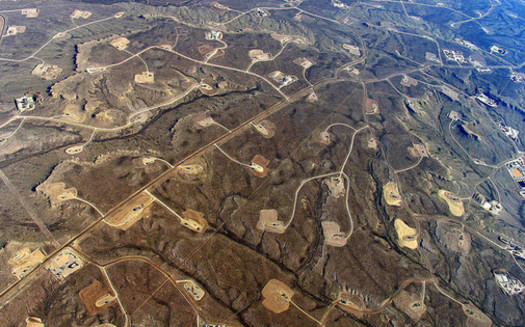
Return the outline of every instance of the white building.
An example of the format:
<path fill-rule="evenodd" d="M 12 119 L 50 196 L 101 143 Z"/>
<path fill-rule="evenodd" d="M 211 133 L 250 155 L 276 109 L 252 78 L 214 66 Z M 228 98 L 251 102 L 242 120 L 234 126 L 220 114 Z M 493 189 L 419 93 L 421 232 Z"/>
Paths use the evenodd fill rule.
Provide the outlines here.
<path fill-rule="evenodd" d="M 471 50 L 478 50 L 479 48 L 477 46 L 470 42 L 462 39 L 456 38 L 455 41 L 459 44 L 464 46 Z"/>
<path fill-rule="evenodd" d="M 35 107 L 35 102 L 33 98 L 33 97 L 24 96 L 17 99 L 16 98 L 16 103 L 17 107 L 21 112 L 33 110 Z"/>
<path fill-rule="evenodd" d="M 484 94 L 481 94 L 476 97 L 477 100 L 487 106 L 492 107 L 496 107 L 497 105 L 495 101 L 496 100 L 491 99 L 491 98 Z"/>
<path fill-rule="evenodd" d="M 517 140 L 519 135 L 519 131 L 511 127 L 504 125 L 500 123 L 499 126 L 501 130 L 504 134 L 512 139 Z"/>
<path fill-rule="evenodd" d="M 507 53 L 508 52 L 504 49 L 496 45 L 492 45 L 490 49 L 491 52 L 494 53 L 501 54 L 503 55 Z"/>
<path fill-rule="evenodd" d="M 455 61 L 459 63 L 467 63 L 467 61 L 464 56 L 462 52 L 460 51 L 444 49 L 443 52 L 448 60 L 453 61 Z"/>
<path fill-rule="evenodd" d="M 55 277 L 60 280 L 62 280 L 66 278 L 70 275 L 83 267 L 84 263 L 80 257 L 70 248 L 66 248 L 56 255 L 44 268 L 51 273 Z"/>
<path fill-rule="evenodd" d="M 510 77 L 511 80 L 516 83 L 525 83 L 525 74 L 523 73 L 519 73 L 513 72 Z"/>
<path fill-rule="evenodd" d="M 494 272 L 495 279 L 498 284 L 503 290 L 507 295 L 511 296 L 523 293 L 525 290 L 525 285 L 519 280 L 515 278 L 508 275 L 508 273 L 501 271 L 497 272 Z"/>
<path fill-rule="evenodd" d="M 206 41 L 207 40 L 221 40 L 223 36 L 223 33 L 220 31 L 207 31 L 205 34 Z"/>
<path fill-rule="evenodd" d="M 344 3 L 339 0 L 332 0 L 331 2 L 332 6 L 337 7 L 335 8 L 346 9 L 350 7 L 348 5 Z"/>

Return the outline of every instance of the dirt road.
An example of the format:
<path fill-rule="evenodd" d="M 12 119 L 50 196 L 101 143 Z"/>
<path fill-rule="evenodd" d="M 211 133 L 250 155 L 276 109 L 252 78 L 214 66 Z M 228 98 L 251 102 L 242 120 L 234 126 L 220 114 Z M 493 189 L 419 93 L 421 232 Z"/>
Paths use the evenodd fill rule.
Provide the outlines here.
<path fill-rule="evenodd" d="M 0 15 L 0 45 L 1 47 L 1 42 L 4 34 L 5 34 L 7 27 L 7 21 L 4 16 Z"/>
<path fill-rule="evenodd" d="M 55 247 L 59 247 L 60 245 L 51 233 L 43 221 L 39 217 L 34 210 L 25 200 L 15 186 L 0 168 L 0 177 L 9 190 L 17 199 L 21 205 L 25 210 L 34 222 L 43 233 L 52 242 Z"/>
<path fill-rule="evenodd" d="M 251 129 L 251 123 L 262 120 L 286 107 L 290 104 L 307 95 L 311 92 L 311 88 L 308 87 L 297 92 L 286 100 L 282 100 L 271 107 L 249 119 L 235 128 L 229 133 L 223 135 L 197 150 L 182 160 L 174 164 L 174 168 L 170 168 L 129 196 L 124 200 L 106 213 L 106 214 L 95 221 L 82 231 L 60 246 L 46 258 L 42 264 L 26 275 L 25 278 L 14 283 L 0 293 L 0 302 L 7 300 L 10 294 L 23 286 L 24 281 L 34 274 L 47 262 L 52 259 L 55 255 L 75 241 L 91 231 L 102 222 L 105 217 L 117 210 L 149 188 L 163 181 L 178 166 L 185 163 L 194 158 L 202 155 L 209 151 L 216 150 L 215 143 L 222 144 L 232 139 L 247 129 Z M 0 174 L 0 178 L 3 179 L 2 174 Z"/>

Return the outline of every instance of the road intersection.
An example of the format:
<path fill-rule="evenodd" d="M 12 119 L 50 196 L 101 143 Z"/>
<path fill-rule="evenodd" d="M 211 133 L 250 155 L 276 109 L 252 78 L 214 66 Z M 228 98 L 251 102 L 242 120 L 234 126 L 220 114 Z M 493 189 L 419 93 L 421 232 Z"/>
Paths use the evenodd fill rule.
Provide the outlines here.
<path fill-rule="evenodd" d="M 101 223 L 106 216 L 143 192 L 153 197 L 162 205 L 179 218 L 183 219 L 180 215 L 166 205 L 152 194 L 149 189 L 161 183 L 174 169 L 194 158 L 201 156 L 209 151 L 218 150 L 232 161 L 243 166 L 253 168 L 252 164 L 243 163 L 235 159 L 224 151 L 220 146 L 247 130 L 254 124 L 287 107 L 292 103 L 301 99 L 321 85 L 350 79 L 340 77 L 343 66 L 339 67 L 335 73 L 335 77 L 315 84 L 310 83 L 306 77 L 306 68 L 303 72 L 303 76 L 309 86 L 291 95 L 286 94 L 265 77 L 250 71 L 255 62 L 251 63 L 245 70 L 211 63 L 209 61 L 213 56 L 204 60 L 195 59 L 176 51 L 158 46 L 151 46 L 134 54 L 120 62 L 103 67 L 87 68 L 94 73 L 98 70 L 102 71 L 122 64 L 136 57 L 143 61 L 149 71 L 148 65 L 140 55 L 147 51 L 155 49 L 165 51 L 203 66 L 207 66 L 250 75 L 270 85 L 283 99 L 271 107 L 249 119 L 231 130 L 221 125 L 228 132 L 174 164 L 158 158 L 154 159 L 164 162 L 169 168 L 153 180 L 149 182 L 105 214 L 88 201 L 76 197 L 76 199 L 89 205 L 99 213 L 101 217 L 62 245 L 55 244 L 56 249 L 45 259 L 44 263 L 50 260 L 62 250 L 90 232 Z M 158 109 L 164 109 L 183 99 L 196 89 L 199 85 L 193 85 L 183 93 L 165 103 L 138 110 L 128 117 L 126 125 L 109 128 L 103 128 L 47 117 L 27 115 L 16 115 L 0 126 L 4 127 L 16 120 L 21 120 L 18 126 L 7 138 L 14 136 L 27 119 L 68 125 L 93 130 L 90 139 L 79 147 L 83 147 L 92 142 L 97 132 L 112 132 L 125 129 L 133 126 L 142 120 L 133 120 L 142 114 Z M 344 171 L 351 156 L 357 134 L 369 128 L 367 120 L 366 125 L 358 129 L 347 124 L 341 123 L 334 123 L 325 128 L 325 133 L 337 126 L 348 128 L 353 131 L 348 152 L 339 171 L 310 177 L 301 181 L 295 193 L 294 204 L 291 216 L 284 226 L 289 228 L 295 215 L 298 196 L 303 186 L 312 181 L 334 176 L 338 176 L 346 181 L 345 188 L 345 205 L 350 224 L 349 230 L 346 234 L 346 239 L 350 238 L 354 229 L 354 224 L 348 203 L 349 195 L 349 178 Z M 412 283 L 421 283 L 424 291 L 427 283 L 435 286 L 438 291 L 447 297 L 463 306 L 464 304 L 453 297 L 440 288 L 438 279 L 433 274 L 433 278 L 417 280 L 413 279 L 404 282 L 400 288 L 377 308 L 362 310 L 366 313 L 374 313 L 379 312 L 386 308 L 398 294 Z M 0 58 L 0 60 L 19 62 L 38 58 L 34 57 L 55 39 L 61 35 L 89 25 L 105 21 L 117 17 L 112 16 L 107 18 L 72 28 L 56 35 L 29 56 L 22 59 Z M 365 97 L 367 92 L 365 84 L 383 81 L 389 81 L 393 77 L 412 72 L 423 72 L 427 65 L 421 67 L 391 74 L 384 78 L 360 80 L 364 87 Z M 339 21 L 306 11 L 297 7 L 289 6 L 261 8 L 271 10 L 288 10 L 293 9 L 301 13 L 337 24 L 343 24 Z M 354 66 L 367 60 L 368 50 L 365 42 L 361 38 L 364 54 L 361 58 L 344 64 L 344 68 Z M 0 298 L 6 298 L 19 289 L 26 280 L 21 280 L 0 293 Z M 418 36 L 433 41 L 436 45 L 441 63 L 443 67 L 439 42 L 432 37 L 399 31 L 391 28 L 392 32 Z M 388 163 L 389 169 L 396 175 L 418 167 L 424 157 L 420 156 L 416 164 L 405 168 L 396 170 Z M 324 319 L 318 320 L 299 307 L 295 303 L 291 302 L 298 309 L 322 327 Z M 494 5 L 491 0 L 492 7 L 488 12 L 478 18 L 471 17 L 467 20 L 456 23 L 460 25 L 469 21 L 475 21 L 489 15 L 492 11 Z M 235 17 L 220 25 L 226 25 L 259 8 L 254 8 Z M 479 183 L 474 190 L 485 180 L 491 181 L 491 178 L 504 163 L 496 166 L 493 172 Z M 498 248 L 504 249 L 476 230 L 477 235 Z M 0 169 L 0 176 L 6 185 L 13 191 L 5 174 Z M 119 263 L 128 259 L 139 260 L 149 260 L 148 264 L 154 265 L 149 258 L 119 258 Z M 111 284 L 110 280 L 105 268 L 108 264 L 98 266 Z M 165 277 L 176 286 L 179 281 L 172 281 L 171 274 L 166 272 Z M 129 325 L 129 318 L 122 305 L 118 299 L 121 308 L 126 318 L 126 325 Z M 214 54 L 229 47 L 226 43 L 222 42 L 224 47 L 216 48 Z M 272 60 L 279 56 L 289 43 L 285 43 Z M 37 224 L 47 236 L 52 235 L 42 227 L 42 222 Z M 191 303 L 198 316 L 206 316 Z M 457 145 L 461 147 L 470 159 L 474 162 L 469 153 L 455 140 Z M 32 271 L 29 275 L 40 269 L 41 265 Z M 412 217 L 417 218 L 417 214 L 411 212 Z M 449 132 L 452 137 L 451 129 L 452 121 L 449 127 Z M 410 210 L 405 201 L 403 206 Z M 412 3 L 401 1 L 403 5 Z M 398 177 L 395 182 L 400 186 Z M 400 194 L 403 195 L 402 190 L 399 186 Z M 518 66 L 501 66 L 505 67 L 520 67 Z M 396 1 L 377 0 L 387 2 Z M 112 284 L 113 291 L 117 294 Z M 32 279 L 28 275 L 27 280 Z"/>

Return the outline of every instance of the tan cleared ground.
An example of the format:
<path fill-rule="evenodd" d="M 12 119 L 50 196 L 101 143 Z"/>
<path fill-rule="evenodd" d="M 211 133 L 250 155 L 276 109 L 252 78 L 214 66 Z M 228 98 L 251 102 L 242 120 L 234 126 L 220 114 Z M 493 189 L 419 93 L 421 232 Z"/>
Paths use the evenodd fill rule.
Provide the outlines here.
<path fill-rule="evenodd" d="M 329 132 L 325 131 L 321 131 L 318 135 L 318 137 L 317 141 L 322 144 L 326 145 L 330 145 L 331 141 L 331 135 Z"/>
<path fill-rule="evenodd" d="M 83 122 L 86 118 L 87 114 L 86 113 L 82 111 L 82 107 L 78 104 L 74 104 L 70 103 L 71 104 L 67 104 L 63 111 L 63 114 L 62 119 L 72 122 L 78 123 Z"/>
<path fill-rule="evenodd" d="M 299 65 L 305 69 L 307 69 L 314 65 L 314 62 L 306 58 L 300 57 L 302 58 L 297 58 L 293 60 L 294 63 L 298 65 Z"/>
<path fill-rule="evenodd" d="M 33 69 L 32 74 L 40 77 L 46 80 L 53 80 L 58 78 L 63 69 L 61 67 L 54 65 L 44 64 L 46 63 L 42 63 L 40 64 L 39 64 Z"/>
<path fill-rule="evenodd" d="M 253 126 L 264 138 L 271 138 L 275 135 L 275 131 L 276 127 L 274 123 L 268 120 L 264 120 L 258 123 L 254 123 Z"/>
<path fill-rule="evenodd" d="M 380 108 L 378 102 L 372 99 L 368 98 L 369 99 L 366 99 L 365 109 L 365 113 L 368 114 L 376 114 L 380 113 Z"/>
<path fill-rule="evenodd" d="M 50 202 L 53 207 L 58 207 L 61 203 L 77 198 L 77 192 L 76 188 L 66 188 L 66 184 L 62 182 L 52 183 L 44 182 L 35 189 L 49 198 Z"/>
<path fill-rule="evenodd" d="M 321 224 L 323 232 L 325 239 L 325 243 L 330 246 L 339 247 L 345 246 L 347 241 L 344 233 L 340 232 L 340 227 L 338 223 L 331 221 L 323 221 Z"/>
<path fill-rule="evenodd" d="M 493 325 L 491 319 L 487 316 L 475 306 L 470 303 L 468 303 L 462 307 L 463 311 L 467 317 L 467 321 L 466 326 L 469 327 L 489 327 Z"/>
<path fill-rule="evenodd" d="M 71 15 L 70 16 L 71 19 L 80 19 L 78 18 L 86 19 L 88 18 L 93 14 L 89 11 L 84 11 L 76 9 L 75 9 Z"/>
<path fill-rule="evenodd" d="M 204 79 L 199 83 L 199 87 L 201 91 L 211 91 L 214 89 L 212 85 L 216 84 L 214 80 L 212 79 Z"/>
<path fill-rule="evenodd" d="M 181 174 L 195 176 L 193 175 L 198 175 L 203 173 L 204 172 L 204 168 L 202 165 L 196 164 L 185 164 L 187 165 L 182 165 L 177 167 L 177 169 Z"/>
<path fill-rule="evenodd" d="M 212 45 L 206 44 L 198 47 L 198 53 L 206 57 L 207 56 L 211 54 L 215 49 Z"/>
<path fill-rule="evenodd" d="M 70 247 L 66 247 L 48 262 L 46 264 L 44 267 L 51 275 L 60 281 L 66 279 L 70 275 L 79 270 L 84 266 L 84 262 L 79 256 L 74 249 Z"/>
<path fill-rule="evenodd" d="M 212 174 L 211 169 L 205 159 L 201 157 L 197 157 L 183 164 L 176 167 L 174 175 L 178 181 L 185 183 L 201 183 L 206 181 L 210 178 Z"/>
<path fill-rule="evenodd" d="M 402 201 L 399 193 L 398 188 L 396 183 L 392 181 L 390 181 L 384 186 L 383 191 L 383 195 L 388 205 L 397 206 L 401 206 Z"/>
<path fill-rule="evenodd" d="M 150 196 L 147 193 L 143 192 L 133 199 L 122 206 L 105 217 L 103 221 L 110 226 L 124 230 L 128 229 L 141 219 L 144 218 L 149 217 L 151 213 L 151 207 L 155 200 Z"/>
<path fill-rule="evenodd" d="M 70 155 L 74 155 L 82 152 L 83 150 L 83 146 L 74 146 L 65 150 L 66 153 Z"/>
<path fill-rule="evenodd" d="M 211 85 L 216 85 L 216 84 L 214 80 L 202 80 L 199 84 L 199 89 L 201 92 L 202 93 L 209 96 L 217 94 L 218 90 Z"/>
<path fill-rule="evenodd" d="M 408 148 L 407 146 L 407 151 L 411 157 L 419 157 L 419 155 L 417 151 L 414 147 L 410 146 Z"/>
<path fill-rule="evenodd" d="M 123 37 L 118 37 L 110 41 L 110 45 L 114 47 L 119 50 L 125 50 L 128 46 L 130 42 L 127 38 Z"/>
<path fill-rule="evenodd" d="M 204 214 L 200 212 L 191 209 L 187 209 L 183 214 L 183 218 L 181 220 L 181 225 L 198 233 L 203 233 L 208 227 L 208 223 L 206 219 L 204 218 Z"/>
<path fill-rule="evenodd" d="M 23 248 L 18 251 L 13 257 L 8 260 L 8 264 L 12 267 L 11 271 L 12 275 L 20 279 L 21 279 L 34 268 L 44 261 L 46 254 L 42 249 L 38 249 L 31 251 L 27 248 Z"/>
<path fill-rule="evenodd" d="M 186 292 L 197 302 L 201 300 L 206 294 L 202 287 L 198 285 L 195 281 L 191 280 L 188 280 L 184 281 L 183 286 Z"/>
<path fill-rule="evenodd" d="M 285 35 L 276 33 L 271 33 L 271 37 L 276 40 L 282 43 L 284 43 L 291 42 L 293 39 L 293 37 L 289 35 Z"/>
<path fill-rule="evenodd" d="M 26 26 L 20 26 L 13 25 L 9 26 L 6 32 L 5 36 L 11 36 L 23 33 L 25 33 L 26 29 Z"/>
<path fill-rule="evenodd" d="M 300 36 L 292 35 L 287 35 L 275 33 L 271 33 L 271 37 L 276 40 L 282 43 L 294 42 L 295 43 L 305 45 L 310 45 L 311 43 L 309 40 L 304 37 Z"/>
<path fill-rule="evenodd" d="M 446 247 L 455 252 L 460 252 L 464 254 L 468 254 L 471 249 L 471 236 L 463 230 L 459 229 L 455 229 L 449 232 L 444 235 L 444 239 L 446 242 Z"/>
<path fill-rule="evenodd" d="M 425 304 L 421 300 L 420 296 L 416 294 L 412 293 L 402 290 L 398 296 L 394 298 L 394 302 L 395 306 L 408 315 L 413 322 L 417 323 L 425 313 L 427 309 Z"/>
<path fill-rule="evenodd" d="M 266 167 L 269 165 L 270 161 L 262 156 L 261 155 L 257 155 L 251 161 L 252 165 L 251 172 L 256 176 L 260 178 L 262 178 L 266 177 L 270 170 Z"/>
<path fill-rule="evenodd" d="M 445 190 L 438 190 L 438 195 L 441 199 L 445 200 L 452 215 L 458 217 L 462 216 L 465 212 L 464 205 L 461 199 L 460 200 L 457 196 L 450 192 Z"/>
<path fill-rule="evenodd" d="M 298 79 L 296 76 L 283 73 L 282 71 L 276 70 L 267 75 L 275 81 L 279 86 L 281 88 L 289 85 L 297 81 Z"/>
<path fill-rule="evenodd" d="M 28 8 L 26 9 L 22 9 L 21 14 L 27 17 L 28 18 L 35 18 L 39 16 L 39 9 L 35 8 Z"/>
<path fill-rule="evenodd" d="M 229 7 L 222 4 L 216 1 L 214 1 L 210 3 L 210 7 L 211 6 L 218 9 L 223 10 L 225 11 L 223 13 L 228 10 L 230 10 L 230 8 Z"/>
<path fill-rule="evenodd" d="M 264 209 L 260 210 L 259 219 L 257 225 L 257 230 L 264 231 L 272 233 L 283 234 L 286 230 L 284 226 L 283 222 L 278 220 L 278 214 L 277 210 L 273 209 Z"/>
<path fill-rule="evenodd" d="M 459 93 L 458 93 L 450 88 L 444 85 L 441 87 L 441 91 L 446 95 L 452 99 L 452 100 L 457 101 L 459 100 Z"/>
<path fill-rule="evenodd" d="M 343 48 L 349 52 L 350 54 L 358 56 L 362 53 L 361 52 L 358 46 L 347 44 L 343 44 Z"/>
<path fill-rule="evenodd" d="M 157 160 L 157 158 L 153 157 L 146 157 L 142 158 L 142 164 L 145 166 L 155 163 Z"/>
<path fill-rule="evenodd" d="M 42 319 L 35 317 L 28 317 L 26 320 L 26 327 L 45 327 L 45 325 L 42 321 Z"/>
<path fill-rule="evenodd" d="M 192 119 L 198 129 L 209 127 L 215 124 L 215 122 L 212 117 L 207 116 L 206 113 L 202 112 L 194 115 L 193 115 Z"/>
<path fill-rule="evenodd" d="M 96 280 L 91 284 L 79 292 L 80 298 L 82 302 L 91 316 L 96 315 L 102 311 L 116 302 L 116 298 L 111 292 L 109 288 L 97 280 Z"/>
<path fill-rule="evenodd" d="M 337 176 L 333 176 L 324 180 L 323 182 L 328 188 L 331 196 L 337 199 L 344 195 L 345 195 L 345 187 L 343 179 Z"/>
<path fill-rule="evenodd" d="M 139 74 L 136 74 L 134 77 L 134 81 L 135 83 L 144 84 L 153 84 L 154 82 L 154 74 L 155 73 L 146 71 Z"/>
<path fill-rule="evenodd" d="M 412 147 L 408 147 L 407 149 L 412 156 L 417 157 L 428 157 L 429 155 L 426 148 L 425 144 L 421 143 L 413 143 L 413 145 Z"/>
<path fill-rule="evenodd" d="M 118 118 L 120 114 L 120 111 L 115 109 L 104 109 L 104 110 L 95 114 L 94 119 L 100 124 L 104 126 L 112 126 Z M 140 115 L 139 115 L 134 118 L 133 122 L 138 123 L 139 123 L 141 119 Z M 142 113 L 146 115 L 148 114 L 146 113 Z"/>
<path fill-rule="evenodd" d="M 318 101 L 318 98 L 315 92 L 313 92 L 307 97 L 307 101 L 311 103 L 314 103 Z"/>
<path fill-rule="evenodd" d="M 221 40 L 223 36 L 223 33 L 220 31 L 206 31 L 205 34 L 205 39 L 208 40 Z"/>
<path fill-rule="evenodd" d="M 309 89 L 307 90 L 302 90 L 292 95 L 287 101 L 283 100 L 234 128 L 231 133 L 223 135 L 215 139 L 215 142 L 222 143 L 236 136 L 239 132 L 248 128 L 250 123 L 256 120 L 263 119 L 269 115 L 278 112 L 293 102 L 312 91 Z M 60 254 L 60 250 L 83 239 L 85 235 L 87 235 L 101 226 L 100 223 L 104 222 L 104 218 L 98 219 L 78 233 L 72 236 L 70 240 L 68 240 L 51 255 L 49 257 L 46 261 L 50 261 L 55 257 Z M 127 197 L 115 207 L 112 208 L 110 212 L 115 211 L 119 211 L 119 206 L 124 206 L 129 202 L 140 196 L 144 191 L 158 183 L 168 176 L 173 170 L 167 170 L 144 185 L 138 190 Z M 208 151 L 213 151 L 215 143 L 209 143 L 190 154 L 180 161 L 182 163 L 193 158 L 204 154 Z M 24 283 L 18 282 L 14 283 L 2 292 L 2 296 L 6 297 L 15 292 L 21 287 L 23 287 Z M 34 274 L 42 270 L 38 269 L 33 271 Z"/>
<path fill-rule="evenodd" d="M 437 63 L 441 63 L 440 59 L 436 56 L 436 54 L 428 52 L 426 52 L 425 55 L 425 59 L 428 61 L 432 61 Z"/>
<path fill-rule="evenodd" d="M 406 87 L 416 86 L 418 85 L 418 81 L 411 77 L 406 75 L 403 75 L 402 80 L 401 78 L 400 84 Z"/>
<path fill-rule="evenodd" d="M 280 281 L 276 279 L 271 279 L 262 290 L 262 295 L 264 299 L 262 303 L 264 307 L 271 311 L 275 313 L 281 313 L 289 309 L 289 303 L 293 297 L 294 293 L 287 285 Z"/>
<path fill-rule="evenodd" d="M 344 291 L 339 294 L 337 302 L 341 309 L 355 316 L 359 319 L 363 317 L 362 311 L 366 308 L 363 300 L 361 296 L 355 291 Z"/>
<path fill-rule="evenodd" d="M 252 61 L 267 61 L 271 59 L 272 57 L 272 55 L 268 53 L 266 53 L 262 50 L 258 49 L 253 49 L 248 51 L 248 55 Z"/>
<path fill-rule="evenodd" d="M 408 226 L 404 221 L 400 219 L 396 219 L 394 222 L 394 226 L 397 234 L 398 240 L 398 244 L 402 247 L 406 247 L 410 249 L 418 249 L 418 243 L 417 230 Z"/>
<path fill-rule="evenodd" d="M 368 140 L 367 144 L 368 146 L 368 148 L 375 150 L 379 149 L 378 148 L 378 143 L 376 139 L 372 137 Z"/>

